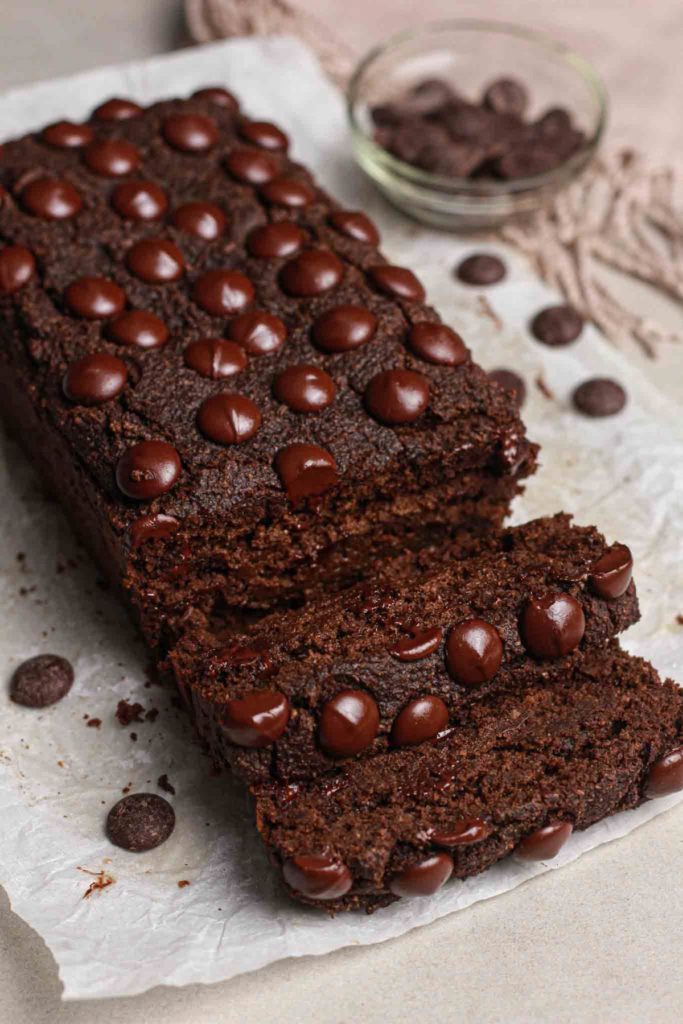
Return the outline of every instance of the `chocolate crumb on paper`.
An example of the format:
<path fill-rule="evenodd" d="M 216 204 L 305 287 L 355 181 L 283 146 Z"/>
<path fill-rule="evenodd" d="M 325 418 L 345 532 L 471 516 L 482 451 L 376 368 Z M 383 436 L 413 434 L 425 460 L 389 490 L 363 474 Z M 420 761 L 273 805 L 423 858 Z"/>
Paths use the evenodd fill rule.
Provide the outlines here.
<path fill-rule="evenodd" d="M 116 882 L 114 876 L 110 874 L 103 869 L 97 872 L 78 866 L 77 870 L 87 875 L 92 876 L 94 880 L 89 884 L 81 899 L 89 899 L 94 893 L 99 892 L 107 888 Z"/>
<path fill-rule="evenodd" d="M 143 705 L 137 702 L 133 703 L 123 699 L 118 702 L 115 715 L 121 726 L 126 727 L 134 722 L 142 722 L 145 710 Z"/>

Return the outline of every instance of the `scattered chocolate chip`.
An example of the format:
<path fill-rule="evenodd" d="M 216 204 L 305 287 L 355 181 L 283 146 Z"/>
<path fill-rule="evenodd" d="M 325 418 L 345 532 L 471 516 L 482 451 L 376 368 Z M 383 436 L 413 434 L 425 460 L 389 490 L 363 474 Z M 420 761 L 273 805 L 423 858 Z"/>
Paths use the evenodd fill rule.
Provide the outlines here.
<path fill-rule="evenodd" d="M 93 116 L 96 120 L 113 122 L 129 120 L 138 116 L 142 113 L 142 107 L 134 101 L 127 99 L 115 97 L 99 105 L 93 112 Z"/>
<path fill-rule="evenodd" d="M 216 317 L 228 317 L 240 313 L 254 300 L 254 287 L 250 280 L 238 270 L 215 269 L 203 273 L 194 283 L 192 294 L 194 301 L 209 314 Z"/>
<path fill-rule="evenodd" d="M 136 793 L 123 798 L 111 808 L 107 817 L 106 828 L 108 837 L 113 844 L 123 849 L 133 852 L 143 852 L 156 848 L 169 838 L 175 828 L 175 813 L 168 801 L 156 794 L 148 793 Z"/>
<path fill-rule="evenodd" d="M 503 645 L 500 635 L 494 626 L 482 619 L 471 619 L 454 626 L 449 632 L 446 643 L 446 665 L 449 673 L 458 683 L 469 688 L 475 688 L 492 679 L 499 670 L 503 656 Z"/>
<path fill-rule="evenodd" d="M 254 402 L 242 395 L 224 392 L 207 397 L 200 406 L 197 416 L 197 425 L 205 437 L 219 444 L 230 445 L 241 444 L 251 439 L 259 430 L 261 423 L 261 414 Z"/>
<path fill-rule="evenodd" d="M 457 366 L 469 360 L 469 353 L 461 336 L 444 324 L 436 322 L 421 321 L 412 325 L 408 337 L 408 343 L 411 350 L 420 358 L 427 362 L 438 365 Z"/>
<path fill-rule="evenodd" d="M 562 304 L 544 309 L 535 316 L 531 323 L 531 331 L 536 338 L 544 344 L 553 347 L 563 346 L 571 343 L 577 339 L 583 330 L 583 320 L 579 313 L 570 305 Z"/>
<path fill-rule="evenodd" d="M 593 378 L 582 383 L 573 392 L 572 399 L 576 408 L 586 416 L 597 418 L 612 416 L 620 412 L 626 404 L 626 392 L 620 384 L 610 378 Z"/>
<path fill-rule="evenodd" d="M 84 160 L 89 169 L 99 176 L 106 177 L 121 177 L 131 174 L 139 165 L 141 161 L 140 153 L 135 146 L 125 140 L 105 139 L 103 140 L 95 141 L 88 145 L 84 152 Z"/>
<path fill-rule="evenodd" d="M 371 379 L 366 388 L 365 395 L 365 404 L 371 415 L 381 423 L 394 426 L 413 422 L 419 418 L 427 408 L 429 400 L 429 384 L 426 377 L 414 371 L 398 368 L 379 372 Z"/>
<path fill-rule="evenodd" d="M 129 310 L 109 323 L 106 329 L 107 338 L 119 344 L 137 347 L 143 349 L 154 349 L 162 347 L 167 341 L 169 334 L 166 324 L 155 314 L 145 310 Z"/>
<path fill-rule="evenodd" d="M 313 413 L 322 411 L 333 402 L 337 388 L 332 378 L 320 367 L 302 364 L 288 367 L 277 375 L 273 384 L 273 391 L 276 398 L 292 410 L 299 413 Z"/>
<path fill-rule="evenodd" d="M 408 636 L 403 637 L 389 649 L 389 653 L 400 661 L 411 662 L 423 659 L 437 650 L 442 638 L 442 631 L 440 627 L 422 629 L 410 628 Z"/>
<path fill-rule="evenodd" d="M 255 749 L 259 749 L 275 743 L 284 733 L 289 720 L 290 710 L 287 698 L 281 692 L 268 690 L 256 690 L 227 702 L 221 720 L 221 726 L 230 741 L 239 746 Z"/>
<path fill-rule="evenodd" d="M 521 376 L 515 372 L 504 368 L 499 368 L 488 372 L 489 378 L 511 393 L 517 408 L 522 408 L 526 397 L 526 386 L 525 382 Z"/>
<path fill-rule="evenodd" d="M 449 711 L 443 700 L 436 696 L 425 696 L 411 701 L 404 707 L 395 720 L 392 727 L 391 737 L 393 742 L 396 746 L 413 746 L 424 742 L 435 737 L 449 724 Z"/>
<path fill-rule="evenodd" d="M 457 276 L 462 282 L 476 286 L 487 286 L 497 283 L 506 276 L 506 267 L 502 260 L 493 254 L 485 253 L 476 253 L 463 260 L 456 269 Z"/>
<path fill-rule="evenodd" d="M 485 839 L 493 832 L 492 826 L 478 818 L 468 818 L 455 822 L 448 827 L 442 827 L 436 831 L 430 833 L 430 841 L 439 846 L 452 847 L 475 844 Z"/>
<path fill-rule="evenodd" d="M 247 356 L 244 348 L 233 341 L 229 341 L 221 338 L 205 338 L 189 343 L 186 347 L 183 354 L 185 365 L 203 377 L 214 380 L 223 380 L 240 372 L 247 366 Z"/>
<path fill-rule="evenodd" d="M 127 496 L 136 500 L 149 500 L 167 492 L 176 484 L 181 472 L 180 458 L 175 448 L 166 442 L 158 440 L 151 440 L 138 443 L 127 449 L 119 460 L 116 470 L 116 479 L 119 489 Z"/>
<path fill-rule="evenodd" d="M 142 181 L 133 181 L 120 184 L 114 191 L 111 202 L 114 208 L 119 215 L 129 220 L 136 221 L 149 221 L 159 219 L 165 212 L 168 205 L 168 198 L 162 188 L 154 182 Z"/>
<path fill-rule="evenodd" d="M 683 746 L 679 746 L 658 760 L 651 766 L 646 779 L 645 788 L 645 795 L 651 799 L 666 796 L 679 791 L 683 789 Z"/>
<path fill-rule="evenodd" d="M 218 140 L 218 132 L 215 122 L 210 118 L 199 114 L 179 113 L 167 117 L 162 124 L 162 133 L 166 141 L 174 148 L 186 153 L 200 154 L 206 152 L 214 146 Z"/>
<path fill-rule="evenodd" d="M 61 221 L 74 217 L 82 208 L 83 202 L 78 191 L 70 182 L 48 177 L 39 177 L 30 182 L 21 192 L 21 203 L 27 211 L 37 217 L 47 220 Z"/>
<path fill-rule="evenodd" d="M 184 273 L 184 261 L 183 256 L 176 244 L 169 240 L 148 238 L 136 242 L 128 251 L 126 258 L 126 264 L 131 273 L 143 281 L 150 284 L 163 284 L 173 282 L 179 279 Z"/>
<path fill-rule="evenodd" d="M 320 716 L 319 731 L 320 743 L 324 750 L 333 757 L 348 757 L 356 755 L 367 748 L 375 740 L 379 727 L 379 712 L 376 702 L 367 692 L 358 690 L 342 690 L 323 706 Z"/>
<path fill-rule="evenodd" d="M 238 129 L 241 136 L 248 142 L 263 149 L 286 152 L 289 145 L 289 140 L 286 134 L 273 123 L 266 121 L 253 121 L 243 118 L 239 123 Z"/>
<path fill-rule="evenodd" d="M 172 218 L 174 226 L 185 233 L 190 234 L 205 241 L 215 241 L 224 232 L 226 224 L 226 217 L 221 208 L 213 203 L 195 201 L 185 203 L 175 209 Z"/>
<path fill-rule="evenodd" d="M 238 102 L 234 95 L 224 88 L 219 86 L 212 86 L 199 89 L 192 94 L 193 98 L 206 101 L 215 105 L 231 111 L 236 111 L 239 107 Z"/>
<path fill-rule="evenodd" d="M 227 331 L 229 338 L 242 347 L 249 355 L 256 356 L 271 355 L 280 349 L 286 340 L 287 330 L 283 321 L 273 314 L 265 311 L 253 310 L 242 314 L 231 321 Z"/>
<path fill-rule="evenodd" d="M 338 473 L 335 459 L 329 452 L 319 446 L 303 443 L 295 442 L 279 450 L 275 456 L 274 465 L 291 501 L 295 503 L 302 499 L 322 494 L 338 483 Z"/>
<path fill-rule="evenodd" d="M 85 276 L 76 280 L 69 285 L 65 292 L 65 301 L 71 311 L 84 318 L 93 320 L 104 319 L 115 316 L 123 311 L 126 300 L 125 293 L 115 282 L 105 278 L 90 276 Z"/>
<path fill-rule="evenodd" d="M 298 297 L 313 297 L 328 291 L 337 286 L 342 280 L 344 269 L 343 264 L 332 251 L 320 249 L 310 249 L 304 251 L 284 265 L 280 273 L 280 282 L 283 289 L 287 294 Z"/>
<path fill-rule="evenodd" d="M 372 221 L 362 211 L 342 210 L 337 210 L 329 215 L 329 222 L 336 230 L 350 238 L 375 246 L 380 245 L 380 237 L 378 229 Z"/>
<path fill-rule="evenodd" d="M 294 891 L 310 899 L 319 900 L 341 899 L 352 887 L 352 877 L 348 868 L 340 861 L 328 856 L 310 854 L 296 856 L 286 861 L 283 866 L 283 875 L 286 882 Z"/>
<path fill-rule="evenodd" d="M 76 405 L 94 406 L 113 400 L 124 390 L 127 380 L 127 367 L 123 361 L 107 353 L 101 352 L 86 355 L 69 365 L 63 377 L 62 387 L 65 397 Z"/>
<path fill-rule="evenodd" d="M 370 341 L 374 335 L 377 327 L 377 319 L 371 311 L 364 307 L 347 304 L 333 307 L 315 320 L 312 330 L 313 339 L 318 348 L 325 352 L 332 353 L 351 351 Z"/>
<path fill-rule="evenodd" d="M 606 551 L 591 568 L 589 583 L 593 591 L 603 599 L 612 600 L 619 598 L 626 592 L 631 581 L 633 568 L 633 558 L 629 548 L 622 544 L 616 544 Z"/>
<path fill-rule="evenodd" d="M 424 302 L 426 295 L 424 287 L 411 270 L 398 266 L 385 264 L 368 268 L 367 272 L 372 282 L 381 290 L 400 299 L 410 302 Z"/>
<path fill-rule="evenodd" d="M 13 294 L 30 281 L 35 272 L 35 259 L 31 251 L 22 246 L 16 245 L 9 245 L 0 249 L 0 294 Z"/>
<path fill-rule="evenodd" d="M 539 598 L 530 598 L 525 605 L 520 622 L 520 628 L 523 644 L 533 656 L 543 659 L 555 659 L 567 654 L 578 646 L 585 632 L 585 619 L 582 607 L 577 600 L 567 593 L 552 593 Z"/>
<path fill-rule="evenodd" d="M 536 861 L 550 860 L 556 856 L 569 838 L 573 830 L 572 824 L 568 822 L 557 822 L 546 826 L 530 834 L 521 840 L 515 851 L 517 857 L 527 860 Z"/>
<path fill-rule="evenodd" d="M 53 704 L 62 699 L 70 690 L 74 680 L 73 668 L 68 660 L 56 655 L 46 654 L 36 656 L 22 663 L 15 671 L 10 684 L 10 697 L 15 703 L 34 708 L 42 708 Z"/>
<path fill-rule="evenodd" d="M 453 861 L 449 854 L 441 851 L 427 856 L 396 874 L 389 880 L 389 889 L 395 895 L 401 897 L 419 897 L 432 895 L 441 888 L 450 877 L 454 867 Z"/>

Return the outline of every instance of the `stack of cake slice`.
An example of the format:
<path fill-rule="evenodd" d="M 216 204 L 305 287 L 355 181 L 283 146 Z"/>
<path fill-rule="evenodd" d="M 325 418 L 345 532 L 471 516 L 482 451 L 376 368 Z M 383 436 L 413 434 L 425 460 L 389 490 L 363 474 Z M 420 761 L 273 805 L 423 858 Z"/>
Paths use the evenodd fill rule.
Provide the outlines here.
<path fill-rule="evenodd" d="M 258 827 L 293 894 L 327 909 L 375 908 L 399 896 L 428 894 L 453 875 L 465 878 L 515 850 L 525 856 L 550 857 L 571 833 L 622 807 L 683 787 L 682 700 L 674 684 L 661 683 L 652 667 L 621 652 L 615 637 L 638 617 L 630 552 L 562 515 L 505 531 L 502 522 L 537 459 L 511 398 L 473 362 L 461 337 L 438 319 L 413 272 L 385 262 L 375 225 L 361 212 L 341 209 L 288 154 L 288 138 L 274 124 L 246 119 L 231 94 L 217 88 L 143 109 L 129 100 L 108 101 L 83 125 L 64 121 L 5 146 L 0 157 L 0 386 L 4 415 L 111 581 L 122 591 L 152 653 L 175 680 L 212 755 L 242 777 L 254 795 Z"/>

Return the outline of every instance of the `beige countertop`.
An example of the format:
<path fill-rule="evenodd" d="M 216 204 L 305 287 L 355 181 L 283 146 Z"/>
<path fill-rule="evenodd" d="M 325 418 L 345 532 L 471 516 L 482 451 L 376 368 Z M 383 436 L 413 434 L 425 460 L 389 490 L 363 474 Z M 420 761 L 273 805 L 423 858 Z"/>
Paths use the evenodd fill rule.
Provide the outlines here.
<path fill-rule="evenodd" d="M 384 1021 L 461 1021 L 470 1023 L 599 1022 L 603 1024 L 671 1024 L 680 1020 L 683 989 L 681 970 L 683 813 L 668 812 L 619 842 L 598 849 L 562 871 L 550 873 L 507 894 L 382 945 L 341 951 L 325 957 L 286 961 L 218 986 L 158 990 L 127 1000 L 62 1005 L 54 960 L 34 932 L 10 911 L 6 895 L 0 890 L 0 1018 L 4 1024 L 215 1024 L 226 1022 L 360 1024 Z M 625 0 L 575 0 L 570 6 L 521 0 L 513 5 L 502 0 L 459 0 L 456 14 L 494 15 L 549 29 L 575 45 L 600 65 L 617 107 L 612 122 L 615 137 L 632 139 L 664 158 L 682 151 L 680 43 L 683 32 L 683 7 L 675 0 L 626 5 Z M 186 43 L 179 4 L 172 0 L 78 0 L 3 0 L 0 89 L 35 79 L 165 51 Z M 342 22 L 339 0 L 301 0 L 360 48 L 415 19 L 413 0 L 344 0 Z M 430 0 L 419 9 L 430 17 L 454 15 L 452 2 Z"/>

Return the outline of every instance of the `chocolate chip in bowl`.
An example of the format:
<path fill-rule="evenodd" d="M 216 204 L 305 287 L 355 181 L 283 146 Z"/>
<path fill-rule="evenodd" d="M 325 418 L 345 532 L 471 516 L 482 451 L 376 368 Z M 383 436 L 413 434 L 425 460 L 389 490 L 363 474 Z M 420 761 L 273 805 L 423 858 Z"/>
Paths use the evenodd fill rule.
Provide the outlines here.
<path fill-rule="evenodd" d="M 603 86 L 590 65 L 563 45 L 536 32 L 510 26 L 464 19 L 428 25 L 392 39 L 366 56 L 360 63 L 349 85 L 348 108 L 354 151 L 360 165 L 390 201 L 414 218 L 439 227 L 461 230 L 497 226 L 513 216 L 536 211 L 587 166 L 600 141 L 606 116 L 606 98 Z"/>

